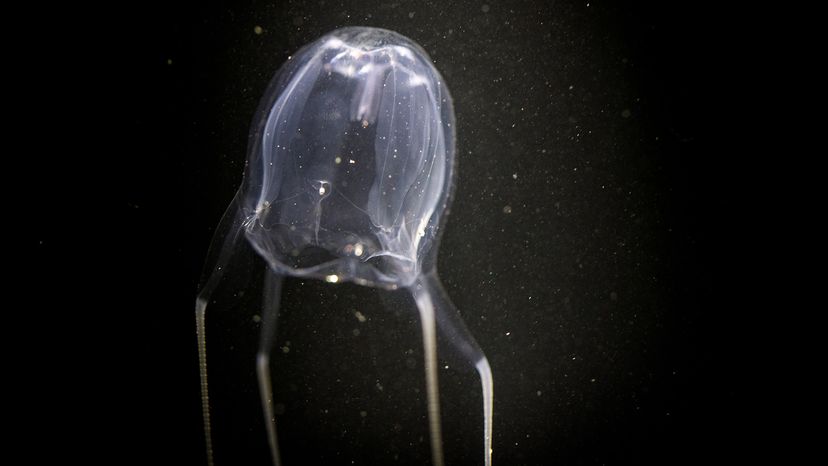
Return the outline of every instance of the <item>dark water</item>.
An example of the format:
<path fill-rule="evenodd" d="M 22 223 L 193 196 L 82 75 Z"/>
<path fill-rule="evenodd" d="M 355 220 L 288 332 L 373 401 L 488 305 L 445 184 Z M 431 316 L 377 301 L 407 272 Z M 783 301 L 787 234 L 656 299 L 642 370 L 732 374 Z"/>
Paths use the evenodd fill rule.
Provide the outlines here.
<path fill-rule="evenodd" d="M 250 118 L 273 73 L 297 48 L 340 26 L 367 25 L 393 29 L 417 41 L 430 55 L 452 91 L 457 116 L 458 170 L 456 195 L 441 246 L 439 269 L 447 290 L 491 362 L 495 384 L 494 462 L 501 465 L 592 464 L 689 464 L 736 455 L 743 441 L 731 332 L 738 318 L 726 312 L 719 266 L 724 248 L 715 238 L 724 212 L 716 203 L 722 175 L 714 169 L 721 150 L 716 139 L 714 38 L 698 31 L 715 29 L 715 20 L 690 2 L 680 5 L 640 2 L 611 7 L 599 2 L 229 2 L 210 5 L 142 4 L 113 16 L 110 49 L 122 84 L 117 98 L 129 95 L 129 137 L 119 149 L 116 164 L 125 198 L 114 200 L 118 226 L 104 236 L 127 247 L 123 255 L 133 266 L 113 282 L 130 291 L 117 314 L 124 317 L 121 364 L 111 366 L 113 385 L 128 386 L 132 405 L 129 425 L 115 443 L 128 460 L 146 463 L 204 464 L 193 308 L 198 278 L 211 234 L 241 179 Z M 400 296 L 384 297 L 360 286 L 291 280 L 286 283 L 277 347 L 275 386 L 284 464 L 429 464 L 419 325 L 414 308 Z M 219 316 L 210 325 L 217 336 L 215 402 L 236 407 L 215 416 L 217 464 L 268 464 L 252 370 L 258 328 L 253 304 L 246 314 Z M 447 464 L 479 464 L 480 397 L 476 374 L 446 370 L 440 374 Z"/>

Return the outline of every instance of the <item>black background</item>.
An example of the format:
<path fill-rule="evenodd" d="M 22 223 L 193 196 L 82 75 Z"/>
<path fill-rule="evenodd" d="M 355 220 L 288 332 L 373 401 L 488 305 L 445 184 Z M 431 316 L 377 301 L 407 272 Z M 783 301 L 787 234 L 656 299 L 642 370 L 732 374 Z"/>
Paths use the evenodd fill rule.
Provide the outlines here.
<path fill-rule="evenodd" d="M 193 311 L 197 283 L 211 234 L 240 180 L 249 124 L 258 100 L 276 69 L 301 46 L 340 26 L 367 25 L 393 29 L 419 42 L 431 56 L 453 93 L 458 127 L 458 179 L 455 200 L 441 246 L 439 266 L 443 282 L 492 364 L 495 380 L 495 464 L 686 464 L 738 458 L 750 451 L 740 326 L 746 313 L 734 300 L 733 264 L 739 260 L 731 225 L 739 221 L 728 180 L 735 162 L 728 157 L 727 50 L 720 17 L 689 2 L 634 2 L 611 6 L 598 2 L 236 2 L 202 4 L 145 3 L 95 10 L 98 19 L 74 32 L 87 39 L 78 48 L 93 74 L 75 75 L 70 58 L 61 68 L 74 104 L 64 115 L 66 125 L 83 134 L 88 155 L 56 162 L 48 173 L 67 200 L 58 203 L 49 189 L 25 192 L 32 204 L 66 214 L 60 218 L 32 209 L 35 278 L 59 258 L 68 270 L 59 292 L 37 297 L 49 309 L 68 302 L 92 338 L 76 338 L 86 370 L 66 373 L 63 384 L 82 392 L 84 403 L 71 403 L 72 416 L 81 420 L 90 404 L 104 407 L 99 441 L 78 441 L 81 451 L 94 451 L 120 463 L 204 464 Z M 381 299 L 355 286 L 288 282 L 279 337 L 301 348 L 276 363 L 298 375 L 276 390 L 300 392 L 281 420 L 287 465 L 323 458 L 328 464 L 385 464 L 397 453 L 401 464 L 427 463 L 425 409 L 419 394 L 372 393 L 378 379 L 401 392 L 422 383 L 418 326 L 414 311 L 384 312 Z M 447 374 L 442 378 L 449 464 L 478 464 L 476 386 L 473 376 Z M 218 464 L 266 464 L 265 437 L 240 431 L 229 438 L 246 456 Z M 252 323 L 233 334 L 238 346 L 255 344 L 257 335 Z M 254 398 L 252 379 L 228 382 Z M 75 127 L 73 118 L 88 107 L 92 114 Z M 354 308 L 370 316 L 367 324 L 356 324 Z M 323 419 L 319 413 L 328 402 L 336 414 Z"/>

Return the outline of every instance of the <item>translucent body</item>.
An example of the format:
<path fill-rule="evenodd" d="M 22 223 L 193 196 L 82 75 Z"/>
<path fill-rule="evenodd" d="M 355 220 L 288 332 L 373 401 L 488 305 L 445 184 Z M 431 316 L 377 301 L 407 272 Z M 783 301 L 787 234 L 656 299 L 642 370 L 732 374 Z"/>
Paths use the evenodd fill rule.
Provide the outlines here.
<path fill-rule="evenodd" d="M 261 102 L 250 133 L 249 152 L 243 183 L 215 238 L 204 284 L 196 303 L 205 423 L 209 459 L 212 463 L 206 360 L 205 308 L 234 253 L 239 237 L 244 237 L 267 264 L 269 275 L 265 288 L 262 333 L 256 368 L 274 464 L 279 464 L 275 419 L 272 410 L 269 358 L 275 330 L 282 276 L 316 277 L 331 282 L 348 281 L 387 289 L 409 288 L 419 311 L 422 325 L 432 458 L 435 465 L 443 465 L 436 362 L 436 328 L 440 329 L 451 344 L 450 350 L 476 368 L 481 377 L 484 402 L 484 462 L 491 465 L 492 379 L 488 363 L 439 283 L 435 263 L 441 221 L 451 196 L 455 152 L 453 107 L 447 88 L 425 52 L 411 40 L 390 31 L 371 28 L 346 28 L 331 33 L 302 49 L 280 69 Z"/>
<path fill-rule="evenodd" d="M 340 279 L 378 286 L 407 286 L 413 283 L 435 241 L 439 218 L 449 198 L 454 156 L 454 118 L 450 98 L 444 84 L 425 53 L 410 40 L 383 30 L 355 28 L 333 34 L 300 51 L 284 68 L 260 107 L 247 169 L 243 207 L 246 217 L 246 232 L 249 240 L 274 269 L 290 275 L 329 277 L 336 274 Z"/>

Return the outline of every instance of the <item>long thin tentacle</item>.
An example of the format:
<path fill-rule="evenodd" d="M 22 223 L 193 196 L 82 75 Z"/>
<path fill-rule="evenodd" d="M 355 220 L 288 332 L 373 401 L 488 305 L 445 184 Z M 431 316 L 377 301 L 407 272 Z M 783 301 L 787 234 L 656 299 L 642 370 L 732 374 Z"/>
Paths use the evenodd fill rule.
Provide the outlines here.
<path fill-rule="evenodd" d="M 273 403 L 273 394 L 270 369 L 270 356 L 275 340 L 277 323 L 283 278 L 268 267 L 268 271 L 265 276 L 262 323 L 259 346 L 256 363 L 258 383 L 269 443 L 273 466 L 281 466 Z"/>
<path fill-rule="evenodd" d="M 432 462 L 434 466 L 444 466 L 444 460 L 442 443 L 437 359 L 436 329 L 435 325 L 434 306 L 429 293 L 421 290 L 415 290 L 413 294 L 420 313 L 424 351 L 427 396 L 429 423 L 430 440 L 432 456 Z"/>
<path fill-rule="evenodd" d="M 420 307 L 420 301 L 427 302 L 432 306 L 438 329 L 443 337 L 466 362 L 474 366 L 480 377 L 483 401 L 483 426 L 484 462 L 485 466 L 492 466 L 493 407 L 493 378 L 489 363 L 485 355 L 467 328 L 458 311 L 443 288 L 435 270 L 420 277 L 413 286 L 414 293 Z"/>
<path fill-rule="evenodd" d="M 214 290 L 220 281 L 235 249 L 241 230 L 242 215 L 238 209 L 235 198 L 225 213 L 214 235 L 208 254 L 207 268 L 205 268 L 204 276 L 208 277 L 197 296 L 195 309 L 196 315 L 196 330 L 198 342 L 198 352 L 204 431 L 208 466 L 214 465 L 210 413 L 207 364 L 206 329 L 205 325 L 206 309 Z"/>

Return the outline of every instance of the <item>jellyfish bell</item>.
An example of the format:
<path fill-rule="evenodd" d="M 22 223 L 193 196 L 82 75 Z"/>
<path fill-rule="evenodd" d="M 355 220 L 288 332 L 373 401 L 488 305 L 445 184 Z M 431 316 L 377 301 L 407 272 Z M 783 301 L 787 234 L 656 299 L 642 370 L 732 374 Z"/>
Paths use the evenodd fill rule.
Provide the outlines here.
<path fill-rule="evenodd" d="M 335 275 L 341 280 L 387 288 L 410 286 L 421 272 L 433 267 L 441 218 L 450 200 L 454 161 L 454 113 L 449 92 L 425 51 L 412 41 L 396 33 L 383 29 L 347 28 L 332 33 L 301 49 L 274 77 L 254 116 L 242 198 L 246 235 L 251 244 L 273 268 L 287 275 L 322 278 Z"/>

